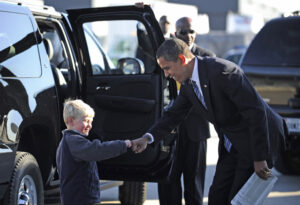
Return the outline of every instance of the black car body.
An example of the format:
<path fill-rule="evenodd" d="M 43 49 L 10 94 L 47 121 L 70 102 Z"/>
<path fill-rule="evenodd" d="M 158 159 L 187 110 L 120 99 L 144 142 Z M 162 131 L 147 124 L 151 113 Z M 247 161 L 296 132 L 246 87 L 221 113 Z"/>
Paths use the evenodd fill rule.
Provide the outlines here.
<path fill-rule="evenodd" d="M 104 141 L 119 139 L 134 139 L 141 136 L 162 114 L 165 105 L 176 96 L 176 86 L 174 81 L 166 81 L 161 70 L 155 61 L 155 51 L 164 39 L 150 6 L 142 7 L 130 6 L 71 10 L 64 14 L 55 11 L 52 7 L 25 5 L 21 3 L 12 3 L 1 0 L 0 5 L 0 143 L 0 200 L 4 203 L 16 204 L 21 200 L 27 199 L 34 193 L 37 204 L 43 204 L 43 190 L 48 190 L 57 189 L 58 177 L 56 172 L 55 155 L 61 136 L 61 131 L 65 128 L 62 118 L 62 109 L 64 100 L 68 98 L 81 98 L 95 109 L 96 113 L 90 138 L 99 138 Z M 134 181 L 156 181 L 165 178 L 169 175 L 176 143 L 173 137 L 149 147 L 142 154 L 135 154 L 129 150 L 125 155 L 112 159 L 99 162 L 99 173 L 102 179 Z M 111 52 L 109 58 L 98 43 L 93 43 L 97 37 L 90 32 L 95 26 L 103 32 L 97 25 L 105 25 L 114 26 L 115 22 L 119 25 L 131 25 L 136 26 L 134 35 L 130 35 L 130 43 L 123 39 L 117 46 L 119 55 L 114 57 L 115 51 Z M 25 186 L 35 185 L 35 190 L 26 189 L 19 185 L 25 182 Z M 143 200 L 136 198 L 131 204 L 142 204 Z M 134 188 L 142 183 L 125 184 Z M 113 67 L 110 57 L 114 59 L 116 65 Z"/>
<path fill-rule="evenodd" d="M 240 62 L 242 68 L 256 89 L 265 101 L 286 120 L 288 132 L 288 135 L 285 142 L 282 142 L 279 158 L 275 166 L 280 172 L 287 174 L 300 174 L 300 57 L 300 16 L 278 18 L 269 21 L 254 38 Z"/>
<path fill-rule="evenodd" d="M 246 51 L 246 47 L 242 46 L 238 46 L 236 47 L 235 47 L 229 50 L 224 54 L 223 58 L 227 60 L 231 61 L 237 64 L 238 66 L 241 58 L 245 52 Z"/>

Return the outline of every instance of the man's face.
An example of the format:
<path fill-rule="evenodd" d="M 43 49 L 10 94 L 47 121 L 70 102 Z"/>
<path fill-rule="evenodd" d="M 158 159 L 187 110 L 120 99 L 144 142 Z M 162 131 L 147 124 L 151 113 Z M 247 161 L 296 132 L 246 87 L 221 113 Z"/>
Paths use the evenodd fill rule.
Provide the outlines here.
<path fill-rule="evenodd" d="M 71 126 L 67 128 L 70 129 L 72 129 L 77 131 L 81 133 L 81 134 L 88 135 L 92 127 L 93 117 L 89 116 L 85 116 L 85 117 L 72 118 L 69 124 Z"/>
<path fill-rule="evenodd" d="M 172 61 L 168 61 L 163 58 L 165 57 L 161 57 L 157 59 L 157 61 L 159 65 L 164 72 L 165 77 L 168 78 L 172 78 L 180 83 L 184 82 L 188 77 L 186 70 L 185 65 L 178 57 L 178 60 L 176 62 Z"/>
<path fill-rule="evenodd" d="M 182 22 L 178 27 L 177 25 L 176 32 L 176 37 L 182 40 L 189 46 L 190 46 L 194 43 L 196 35 L 195 29 L 194 31 L 190 22 Z"/>

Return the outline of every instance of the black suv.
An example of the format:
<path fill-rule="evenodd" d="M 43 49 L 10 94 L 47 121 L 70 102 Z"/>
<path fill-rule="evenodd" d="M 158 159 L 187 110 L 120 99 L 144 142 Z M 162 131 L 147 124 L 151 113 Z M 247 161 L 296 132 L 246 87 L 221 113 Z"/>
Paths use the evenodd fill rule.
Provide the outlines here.
<path fill-rule="evenodd" d="M 275 166 L 279 171 L 285 174 L 300 174 L 300 57 L 300 16 L 278 18 L 269 21 L 254 38 L 240 62 L 242 68 L 264 100 L 276 111 L 285 118 L 288 128 L 288 135 L 285 142 L 282 142 L 280 156 Z"/>
<path fill-rule="evenodd" d="M 61 131 L 65 128 L 62 118 L 62 108 L 65 98 L 81 98 L 95 109 L 96 113 L 90 138 L 99 138 L 103 141 L 119 139 L 134 139 L 141 136 L 161 115 L 165 105 L 176 96 L 176 86 L 174 81 L 166 81 L 155 59 L 155 51 L 164 39 L 150 6 L 141 7 L 131 6 L 69 10 L 68 14 L 58 13 L 52 7 L 27 5 L 0 0 L 0 143 L 0 204 L 44 204 L 44 200 L 50 202 L 58 198 L 57 192 L 59 180 L 56 171 L 55 156 L 57 146 L 61 138 Z M 144 181 L 157 181 L 165 178 L 169 174 L 175 148 L 175 139 L 169 137 L 168 140 L 149 146 L 142 154 L 134 154 L 129 150 L 125 155 L 99 163 L 99 172 L 101 179 L 126 181 L 119 189 L 119 198 L 123 204 L 137 205 L 143 203 L 145 194 Z"/>

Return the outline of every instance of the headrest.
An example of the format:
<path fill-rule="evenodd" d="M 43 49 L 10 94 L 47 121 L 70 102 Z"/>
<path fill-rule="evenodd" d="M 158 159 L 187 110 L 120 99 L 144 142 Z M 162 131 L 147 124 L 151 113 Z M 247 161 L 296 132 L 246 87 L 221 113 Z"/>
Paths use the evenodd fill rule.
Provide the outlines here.
<path fill-rule="evenodd" d="M 45 44 L 46 51 L 48 55 L 50 61 L 53 57 L 54 53 L 53 46 L 51 40 L 47 38 L 43 38 L 44 46 Z"/>

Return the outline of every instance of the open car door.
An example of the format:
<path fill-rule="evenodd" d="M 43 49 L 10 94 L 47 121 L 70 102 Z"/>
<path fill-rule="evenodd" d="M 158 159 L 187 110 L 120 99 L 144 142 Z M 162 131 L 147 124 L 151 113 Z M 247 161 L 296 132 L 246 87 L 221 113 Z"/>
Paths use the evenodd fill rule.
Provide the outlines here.
<path fill-rule="evenodd" d="M 73 33 L 79 60 L 81 64 L 83 80 L 82 94 L 84 100 L 94 108 L 96 113 L 93 124 L 91 136 L 99 138 L 103 141 L 133 139 L 140 137 L 152 126 L 155 121 L 161 117 L 164 107 L 177 90 L 164 89 L 171 83 L 166 81 L 161 70 L 156 62 L 155 55 L 157 49 L 164 39 L 163 35 L 150 7 L 123 6 L 119 7 L 96 8 L 68 10 L 69 18 L 73 29 Z M 119 157 L 103 161 L 99 165 L 101 179 L 156 181 L 167 176 L 171 167 L 175 143 L 174 136 L 166 136 L 166 140 L 149 145 L 145 151 L 139 154 L 135 154 L 130 150 L 125 154 Z"/>

